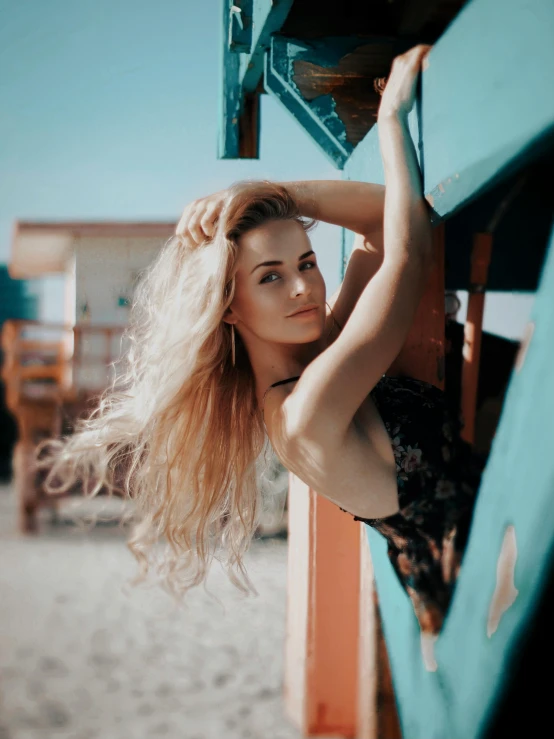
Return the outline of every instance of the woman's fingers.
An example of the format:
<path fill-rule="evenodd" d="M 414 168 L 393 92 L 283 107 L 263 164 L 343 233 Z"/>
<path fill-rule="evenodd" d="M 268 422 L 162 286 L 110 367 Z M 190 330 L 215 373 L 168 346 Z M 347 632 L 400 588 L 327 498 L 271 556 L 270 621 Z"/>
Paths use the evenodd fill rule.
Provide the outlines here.
<path fill-rule="evenodd" d="M 416 88 L 416 82 L 422 66 L 422 60 L 425 60 L 432 47 L 425 44 L 420 44 L 394 58 L 389 77 L 383 86 L 381 80 L 377 80 L 376 89 L 383 94 L 379 111 L 379 115 L 407 115 L 413 104 Z"/>
<path fill-rule="evenodd" d="M 188 225 L 188 229 L 192 237 L 197 244 L 202 243 L 206 238 L 206 236 L 202 230 L 200 222 L 202 215 L 202 210 L 195 210 L 192 214 L 189 221 Z"/>
<path fill-rule="evenodd" d="M 406 52 L 402 56 L 408 58 L 417 62 L 427 54 L 433 46 L 424 44 L 420 44 L 413 47 Z"/>
<path fill-rule="evenodd" d="M 201 243 L 206 239 L 206 235 L 202 230 L 200 221 L 204 213 L 203 209 L 199 208 L 196 202 L 186 207 L 176 229 L 176 234 L 197 245 Z"/>
<path fill-rule="evenodd" d="M 422 61 L 430 52 L 433 46 L 420 44 L 410 49 L 406 52 L 396 57 L 393 61 L 392 68 L 397 67 L 403 67 L 407 66 L 412 68 L 413 72 L 417 73 L 421 65 Z"/>
<path fill-rule="evenodd" d="M 188 239 L 192 244 L 199 245 L 213 237 L 218 219 L 225 197 L 223 190 L 210 196 L 194 201 L 185 208 L 176 229 L 176 234 Z"/>
<path fill-rule="evenodd" d="M 219 213 L 219 207 L 215 204 L 213 204 L 207 208 L 202 217 L 200 223 L 201 228 L 208 239 L 213 236 L 215 230 L 215 226 Z"/>
<path fill-rule="evenodd" d="M 188 234 L 188 224 L 190 217 L 192 211 L 195 203 L 191 203 L 186 206 L 184 210 L 176 228 L 176 235 L 185 235 L 186 231 Z"/>

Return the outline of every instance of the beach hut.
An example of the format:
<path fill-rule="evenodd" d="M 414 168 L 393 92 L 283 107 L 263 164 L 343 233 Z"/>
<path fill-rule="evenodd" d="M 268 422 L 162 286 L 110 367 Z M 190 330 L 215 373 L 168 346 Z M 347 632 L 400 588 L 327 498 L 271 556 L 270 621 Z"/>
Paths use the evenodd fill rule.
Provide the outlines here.
<path fill-rule="evenodd" d="M 11 277 L 30 279 L 59 274 L 63 279 L 63 316 L 60 322 L 9 320 L 3 325 L 2 342 L 4 357 L 2 375 L 6 388 L 6 404 L 18 423 L 18 438 L 13 457 L 13 470 L 18 503 L 20 529 L 25 532 L 37 531 L 37 511 L 40 505 L 55 506 L 54 498 L 44 494 L 31 462 L 38 440 L 69 430 L 76 417 L 93 407 L 95 400 L 113 378 L 113 365 L 125 349 L 124 334 L 134 287 L 142 270 L 148 266 L 168 238 L 174 233 L 175 225 L 167 222 L 40 222 L 18 221 L 14 225 L 9 270 Z"/>
<path fill-rule="evenodd" d="M 483 426 L 477 412 L 482 378 L 506 373 L 506 386 L 497 385 L 497 406 L 486 445 L 488 456 L 468 546 L 451 609 L 436 647 L 437 670 L 428 672 L 421 659 L 418 622 L 388 560 L 384 539 L 368 527 L 349 521 L 339 509 L 291 476 L 289 510 L 290 566 L 284 698 L 287 712 L 305 736 L 381 737 L 415 739 L 465 739 L 506 735 L 518 718 L 530 732 L 547 716 L 546 689 L 537 668 L 548 644 L 554 526 L 553 486 L 554 388 L 551 371 L 554 328 L 554 255 L 552 166 L 554 162 L 554 11 L 549 0 L 377 0 L 373 2 L 312 0 L 222 0 L 222 56 L 218 153 L 221 158 L 257 158 L 262 128 L 259 97 L 265 93 L 276 98 L 346 178 L 385 184 L 376 128 L 380 83 L 389 74 L 392 58 L 420 42 L 434 45 L 408 124 L 424 177 L 424 194 L 432 210 L 438 266 L 429 283 L 407 342 L 391 370 L 403 371 L 457 395 L 466 439 L 475 444 Z M 507 373 L 498 353 L 486 351 L 481 328 L 486 292 L 536 292 L 531 318 Z M 491 636 L 487 634 L 488 609 L 495 588 L 497 558 L 509 527 L 515 527 L 518 551 L 514 582 L 520 593 Z M 468 313 L 459 347 L 459 388 L 448 382 L 444 306 L 445 290 L 467 290 L 469 295 Z M 343 265 L 351 249 L 351 234 L 342 233 Z"/>

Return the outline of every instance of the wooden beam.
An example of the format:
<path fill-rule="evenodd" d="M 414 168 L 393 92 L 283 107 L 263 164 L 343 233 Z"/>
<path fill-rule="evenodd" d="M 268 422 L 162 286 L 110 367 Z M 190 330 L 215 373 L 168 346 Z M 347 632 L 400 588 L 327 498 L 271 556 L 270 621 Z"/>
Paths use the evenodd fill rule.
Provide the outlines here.
<path fill-rule="evenodd" d="M 430 277 L 424 294 L 419 305 L 410 331 L 401 351 L 389 369 L 387 374 L 396 375 L 406 375 L 427 381 L 444 390 L 445 366 L 445 339 L 444 335 L 445 319 L 444 290 L 444 270 L 445 234 L 444 223 L 433 229 L 433 236 L 435 255 L 435 266 Z"/>
<path fill-rule="evenodd" d="M 398 29 L 399 35 L 414 35 L 420 32 L 431 18 L 441 4 L 441 0 L 410 0 L 410 2 L 406 3 L 403 9 L 402 16 Z"/>
<path fill-rule="evenodd" d="M 475 435 L 475 425 L 478 391 L 480 360 L 486 285 L 489 266 L 492 254 L 493 235 L 489 233 L 477 233 L 474 238 L 471 262 L 471 281 L 468 299 L 467 315 L 464 328 L 463 362 L 461 388 L 461 408 L 464 425 L 461 434 L 468 443 L 473 444 Z"/>
<path fill-rule="evenodd" d="M 273 33 L 280 29 L 292 5 L 293 0 L 221 0 L 222 22 L 222 59 L 218 143 L 218 159 L 259 158 L 259 85 L 263 70 L 264 56 Z"/>
<path fill-rule="evenodd" d="M 374 80 L 387 74 L 393 58 L 411 44 L 402 39 L 375 37 L 360 38 L 354 35 L 345 37 L 329 37 L 307 41 L 277 36 L 272 39 L 271 46 L 267 56 L 264 83 L 266 91 L 273 95 L 300 124 L 336 167 L 342 168 L 355 147 L 375 124 L 381 97 L 373 85 Z"/>
<path fill-rule="evenodd" d="M 253 0 L 233 0 L 227 5 L 228 19 L 228 31 L 227 46 L 232 52 L 250 53 L 252 49 L 253 14 Z"/>
<path fill-rule="evenodd" d="M 14 239 L 21 235 L 32 234 L 52 234 L 69 235 L 73 237 L 134 237 L 149 238 L 153 237 L 168 238 L 175 233 L 176 222 L 128 221 L 16 221 L 14 225 Z"/>

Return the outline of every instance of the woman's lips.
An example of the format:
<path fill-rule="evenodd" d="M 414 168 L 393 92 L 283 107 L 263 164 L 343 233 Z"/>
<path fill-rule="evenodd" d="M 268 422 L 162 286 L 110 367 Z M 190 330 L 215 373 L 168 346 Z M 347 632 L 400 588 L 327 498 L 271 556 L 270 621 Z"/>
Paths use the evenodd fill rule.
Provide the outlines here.
<path fill-rule="evenodd" d="M 290 316 L 288 317 L 295 318 L 299 318 L 307 316 L 312 316 L 318 311 L 318 307 L 317 307 L 310 309 L 301 311 Z"/>

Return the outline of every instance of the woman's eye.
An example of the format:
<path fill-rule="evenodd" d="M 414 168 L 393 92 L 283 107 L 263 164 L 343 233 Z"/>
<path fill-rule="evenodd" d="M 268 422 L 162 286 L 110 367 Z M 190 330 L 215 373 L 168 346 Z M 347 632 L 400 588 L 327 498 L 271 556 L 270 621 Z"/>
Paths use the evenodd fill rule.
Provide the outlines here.
<path fill-rule="evenodd" d="M 259 284 L 264 284 L 270 283 L 276 281 L 274 280 L 267 279 L 274 276 L 279 279 L 279 275 L 276 273 L 270 273 L 263 277 Z M 312 261 L 308 261 L 299 266 L 301 270 L 304 267 L 308 266 L 312 269 L 318 265 Z"/>
<path fill-rule="evenodd" d="M 277 273 L 271 273 L 267 275 L 260 281 L 260 284 L 269 283 L 267 282 L 272 282 L 275 280 L 268 280 L 268 278 L 273 276 L 277 277 L 279 276 L 275 274 Z"/>

